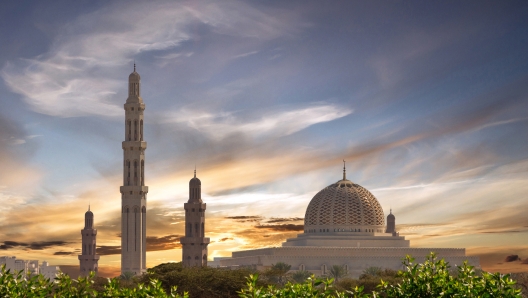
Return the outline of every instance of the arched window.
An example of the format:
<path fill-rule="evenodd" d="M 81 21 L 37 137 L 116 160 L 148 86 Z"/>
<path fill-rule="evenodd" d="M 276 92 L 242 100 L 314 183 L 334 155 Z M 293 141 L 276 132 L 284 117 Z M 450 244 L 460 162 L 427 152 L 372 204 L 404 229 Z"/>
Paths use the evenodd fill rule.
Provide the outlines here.
<path fill-rule="evenodd" d="M 128 242 L 129 236 L 129 230 L 128 226 L 129 222 L 129 209 L 127 205 L 126 210 L 126 227 L 127 225 L 126 229 L 127 233 L 126 237 L 127 241 L 126 240 L 127 245 L 126 249 L 128 252 L 129 248 L 128 246 L 129 240 Z"/>
<path fill-rule="evenodd" d="M 195 223 L 195 232 L 197 236 L 200 235 L 199 231 L 199 227 L 198 223 Z"/>
<path fill-rule="evenodd" d="M 140 120 L 140 141 L 143 141 L 143 120 Z"/>
<path fill-rule="evenodd" d="M 138 241 L 137 236 L 139 233 L 139 229 L 138 225 L 139 219 L 139 207 L 135 206 L 134 209 L 134 232 L 134 237 L 135 251 L 137 251 Z"/>
<path fill-rule="evenodd" d="M 142 186 L 146 185 L 144 183 L 144 160 L 141 160 L 141 186 Z"/>
<path fill-rule="evenodd" d="M 131 171 L 130 166 L 130 162 L 131 161 L 127 160 L 127 171 L 128 173 L 126 185 L 129 186 L 130 184 Z"/>
<path fill-rule="evenodd" d="M 201 226 L 201 237 L 204 237 L 204 223 L 202 223 Z"/>
<path fill-rule="evenodd" d="M 134 122 L 134 140 L 137 141 L 138 139 L 138 123 L 136 119 Z"/>
<path fill-rule="evenodd" d="M 137 166 L 138 168 L 138 163 L 136 159 L 134 162 L 134 185 L 138 185 L 138 171 Z"/>
<path fill-rule="evenodd" d="M 132 121 L 128 120 L 128 141 L 131 141 L 131 129 L 132 131 L 131 126 L 131 122 Z"/>
<path fill-rule="evenodd" d="M 93 244 L 93 253 L 95 256 L 96 252 L 96 246 L 97 245 Z"/>
<path fill-rule="evenodd" d="M 192 237 L 192 225 L 190 222 L 188 225 L 188 229 L 189 237 Z"/>

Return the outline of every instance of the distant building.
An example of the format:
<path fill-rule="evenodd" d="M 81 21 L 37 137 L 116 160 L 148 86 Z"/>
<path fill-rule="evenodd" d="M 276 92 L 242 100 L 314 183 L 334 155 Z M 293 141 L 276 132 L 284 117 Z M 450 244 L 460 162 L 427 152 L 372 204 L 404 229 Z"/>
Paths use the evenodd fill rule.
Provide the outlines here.
<path fill-rule="evenodd" d="M 479 257 L 466 257 L 464 248 L 410 248 L 410 241 L 396 231 L 395 217 L 391 212 L 387 218 L 387 226 L 385 226 L 383 209 L 376 198 L 368 190 L 346 178 L 346 171 L 344 167 L 343 172 L 343 179 L 326 187 L 316 194 L 310 202 L 305 213 L 304 224 L 304 233 L 300 234 L 295 238 L 288 239 L 279 247 L 274 247 L 234 252 L 231 258 L 220 259 L 219 263 L 223 267 L 248 266 L 259 270 L 264 270 L 279 262 L 291 265 L 291 270 L 304 270 L 319 275 L 328 275 L 330 268 L 334 265 L 343 266 L 351 276 L 357 277 L 366 269 L 370 267 L 388 268 L 397 270 L 402 269 L 402 260 L 407 254 L 415 258 L 417 262 L 422 262 L 430 252 L 436 252 L 438 257 L 443 258 L 453 266 L 460 265 L 467 259 L 471 265 L 479 267 Z"/>
<path fill-rule="evenodd" d="M 196 171 L 195 169 L 194 176 L 189 183 L 189 198 L 188 202 L 184 204 L 185 214 L 185 237 L 180 237 L 180 242 L 182 245 L 182 262 L 183 266 L 190 267 L 194 266 L 201 267 L 207 266 L 208 245 L 211 239 L 205 237 L 205 215 L 206 205 L 201 198 L 201 181 L 196 176 Z"/>
<path fill-rule="evenodd" d="M 48 279 L 53 280 L 58 274 L 60 270 L 61 269 L 57 266 L 50 266 L 48 262 L 44 261 L 40 267 L 39 270 L 41 275 L 42 275 L 46 278 L 50 278 Z"/>
<path fill-rule="evenodd" d="M 2 256 L 0 259 L 0 266 L 6 265 L 6 270 L 10 270 L 13 274 L 22 271 L 24 276 L 42 274 L 45 278 L 54 279 L 60 271 L 60 268 L 57 266 L 49 266 L 49 263 L 45 261 L 39 266 L 39 260 L 17 260 L 15 256 Z"/>
<path fill-rule="evenodd" d="M 96 254 L 96 243 L 97 229 L 94 229 L 94 216 L 90 209 L 85 213 L 85 224 L 84 229 L 81 230 L 82 242 L 82 254 L 78 256 L 80 264 L 80 272 L 81 276 L 87 276 L 92 271 L 96 273 L 98 272 L 98 261 L 100 256 Z"/>

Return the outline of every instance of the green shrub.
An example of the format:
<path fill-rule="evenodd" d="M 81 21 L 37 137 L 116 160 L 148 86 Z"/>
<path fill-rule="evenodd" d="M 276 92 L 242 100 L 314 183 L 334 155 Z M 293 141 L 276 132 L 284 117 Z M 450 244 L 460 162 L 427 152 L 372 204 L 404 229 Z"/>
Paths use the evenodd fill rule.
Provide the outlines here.
<path fill-rule="evenodd" d="M 334 297 L 338 298 L 347 297 L 359 298 L 374 297 L 407 297 L 411 298 L 448 297 L 486 297 L 521 298 L 521 290 L 516 288 L 515 281 L 511 279 L 509 275 L 503 275 L 499 273 L 489 273 L 483 272 L 479 274 L 466 262 L 452 274 L 449 264 L 442 259 L 438 260 L 435 254 L 431 253 L 423 264 L 414 264 L 414 259 L 408 256 L 404 259 L 405 270 L 398 272 L 397 276 L 401 281 L 397 283 L 390 283 L 382 278 L 377 286 L 377 290 L 369 294 L 364 292 L 364 285 L 354 284 L 353 280 L 347 280 L 349 290 L 342 291 L 333 285 L 333 279 L 322 280 L 310 278 L 301 284 L 287 283 L 282 289 L 274 286 L 263 287 L 257 285 L 258 275 L 250 275 L 247 281 L 246 287 L 239 292 L 240 297 L 245 298 L 290 297 Z M 362 275 L 362 279 L 355 282 L 361 282 L 385 275 L 390 278 L 395 278 L 392 272 L 380 270 L 371 270 Z M 346 282 L 342 279 L 341 283 Z"/>
<path fill-rule="evenodd" d="M 108 279 L 102 290 L 98 291 L 93 288 L 94 278 L 93 272 L 87 277 L 80 277 L 77 279 L 71 279 L 68 275 L 61 273 L 54 280 L 46 279 L 41 275 L 31 276 L 24 276 L 22 271 L 15 273 L 11 273 L 10 270 L 5 270 L 5 264 L 0 271 L 0 297 L 10 297 L 14 298 L 23 297 L 74 297 L 78 298 L 85 297 L 158 297 L 162 298 L 169 297 L 187 298 L 189 294 L 185 293 L 182 295 L 176 294 L 176 288 L 169 289 L 169 295 L 162 286 L 160 282 L 154 279 L 145 284 L 139 284 L 133 288 L 125 288 L 120 286 L 119 278 Z"/>

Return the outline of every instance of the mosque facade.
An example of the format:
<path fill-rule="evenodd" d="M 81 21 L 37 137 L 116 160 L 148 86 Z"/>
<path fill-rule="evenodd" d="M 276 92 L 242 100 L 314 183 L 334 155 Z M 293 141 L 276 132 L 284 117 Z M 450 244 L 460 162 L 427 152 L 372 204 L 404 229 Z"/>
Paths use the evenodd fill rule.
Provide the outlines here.
<path fill-rule="evenodd" d="M 136 72 L 136 68 L 134 64 L 134 70 L 129 76 L 128 97 L 124 105 L 125 115 L 125 141 L 121 142 L 124 155 L 123 164 L 123 184 L 120 188 L 122 203 L 121 236 L 121 269 L 122 273 L 129 272 L 140 275 L 146 272 L 146 197 L 148 192 L 148 188 L 145 184 L 145 151 L 148 144 L 144 141 L 143 126 L 145 105 L 140 94 L 140 75 Z"/>
<path fill-rule="evenodd" d="M 304 233 L 298 234 L 296 238 L 287 239 L 280 247 L 274 247 L 234 252 L 230 258 L 221 258 L 216 262 L 222 267 L 236 267 L 240 266 L 251 267 L 258 270 L 264 270 L 279 262 L 291 265 L 291 270 L 305 270 L 317 275 L 327 275 L 331 267 L 335 265 L 343 266 L 351 277 L 357 277 L 366 269 L 370 267 L 387 268 L 397 270 L 403 269 L 402 260 L 406 255 L 411 255 L 418 262 L 423 262 L 430 252 L 435 252 L 439 258 L 443 258 L 453 266 L 460 265 L 466 260 L 473 266 L 480 267 L 479 258 L 466 256 L 464 248 L 416 248 L 410 247 L 410 241 L 396 231 L 395 217 L 391 210 L 385 226 L 385 218 L 383 210 L 377 199 L 368 190 L 346 178 L 346 169 L 343 167 L 343 178 L 318 192 L 309 203 L 304 217 Z"/>

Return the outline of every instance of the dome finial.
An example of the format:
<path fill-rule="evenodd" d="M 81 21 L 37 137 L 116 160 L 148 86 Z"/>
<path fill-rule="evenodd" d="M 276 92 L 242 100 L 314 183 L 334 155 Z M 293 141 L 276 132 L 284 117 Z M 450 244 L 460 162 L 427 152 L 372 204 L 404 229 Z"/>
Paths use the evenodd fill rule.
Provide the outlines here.
<path fill-rule="evenodd" d="M 343 165 L 344 163 L 343 170 L 343 180 L 346 180 L 346 162 L 347 161 L 343 160 Z"/>
<path fill-rule="evenodd" d="M 196 166 L 195 164 L 194 174 L 194 178 L 196 178 Z"/>
<path fill-rule="evenodd" d="M 134 72 L 136 72 L 136 64 L 134 59 Z"/>
<path fill-rule="evenodd" d="M 90 211 L 90 202 L 89 205 L 88 211 Z"/>

